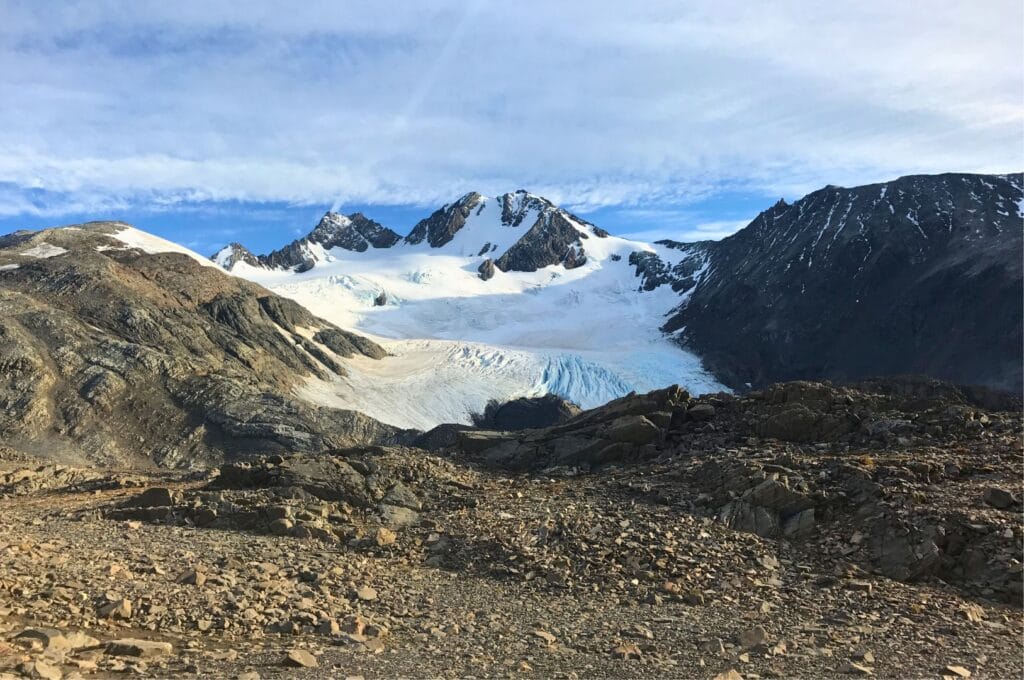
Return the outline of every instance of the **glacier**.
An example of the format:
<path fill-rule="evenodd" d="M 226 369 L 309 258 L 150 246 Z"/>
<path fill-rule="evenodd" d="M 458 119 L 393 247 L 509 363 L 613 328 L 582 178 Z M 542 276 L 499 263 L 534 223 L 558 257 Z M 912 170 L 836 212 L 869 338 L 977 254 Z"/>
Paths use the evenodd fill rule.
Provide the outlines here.
<path fill-rule="evenodd" d="M 571 269 L 555 264 L 530 272 L 496 270 L 494 277 L 483 281 L 476 272 L 484 258 L 496 257 L 516 243 L 538 216 L 534 207 L 514 226 L 503 224 L 500 201 L 483 197 L 451 240 L 440 247 L 403 241 L 386 248 L 372 248 L 359 252 L 307 242 L 304 247 L 314 265 L 305 271 L 257 266 L 239 261 L 229 270 L 300 303 L 316 315 L 367 336 L 382 345 L 391 355 L 381 360 L 347 359 L 348 375 L 330 382 L 310 379 L 298 396 L 326 405 L 355 409 L 394 426 L 428 429 L 441 423 L 467 423 L 491 401 L 553 393 L 588 409 L 633 391 L 642 392 L 676 383 L 696 394 L 726 390 L 702 367 L 699 358 L 671 341 L 659 328 L 667 314 L 680 304 L 680 297 L 667 286 L 643 292 L 628 255 L 636 251 L 654 252 L 669 260 L 677 254 L 663 246 L 614 237 L 562 211 L 580 233 L 587 261 Z"/>

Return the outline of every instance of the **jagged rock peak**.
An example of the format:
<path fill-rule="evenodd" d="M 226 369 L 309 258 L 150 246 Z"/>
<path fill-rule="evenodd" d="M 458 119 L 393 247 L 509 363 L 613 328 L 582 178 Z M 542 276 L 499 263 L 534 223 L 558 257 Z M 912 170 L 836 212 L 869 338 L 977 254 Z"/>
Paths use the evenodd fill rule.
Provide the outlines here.
<path fill-rule="evenodd" d="M 226 269 L 231 270 L 237 263 L 242 262 L 252 266 L 260 266 L 259 258 L 255 255 L 244 246 L 236 242 L 232 242 L 225 246 L 210 258 L 213 262 Z"/>
<path fill-rule="evenodd" d="M 558 209 L 550 200 L 529 193 L 521 189 L 511 193 L 506 193 L 499 198 L 502 208 L 502 223 L 507 226 L 519 226 L 531 210 L 536 210 L 539 214 Z"/>
<path fill-rule="evenodd" d="M 320 244 L 326 248 L 339 247 L 360 252 L 365 251 L 368 247 L 385 248 L 392 246 L 400 240 L 400 235 L 358 212 L 347 216 L 328 211 L 313 230 L 307 237 L 308 241 Z"/>
<path fill-rule="evenodd" d="M 410 233 L 405 239 L 406 243 L 417 244 L 426 240 L 431 247 L 440 247 L 451 241 L 455 234 L 464 226 L 472 211 L 486 200 L 479 192 L 469 192 L 456 201 L 437 210 L 427 218 L 418 222 Z"/>
<path fill-rule="evenodd" d="M 215 262 L 230 270 L 240 261 L 255 266 L 292 269 L 302 272 L 311 268 L 322 254 L 316 246 L 325 250 L 339 248 L 362 253 L 370 248 L 388 248 L 402 240 L 397 233 L 358 212 L 347 216 L 328 210 L 308 235 L 268 254 L 256 256 L 239 244 L 231 243 L 212 257 Z"/>

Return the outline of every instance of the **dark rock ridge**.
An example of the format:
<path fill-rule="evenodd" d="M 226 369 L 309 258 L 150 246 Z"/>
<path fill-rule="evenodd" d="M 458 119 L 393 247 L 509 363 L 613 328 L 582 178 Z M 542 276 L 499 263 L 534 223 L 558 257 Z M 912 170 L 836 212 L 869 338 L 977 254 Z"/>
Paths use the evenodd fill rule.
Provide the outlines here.
<path fill-rule="evenodd" d="M 338 247 L 350 251 L 363 252 L 370 248 L 389 248 L 400 240 L 400 236 L 391 230 L 368 218 L 361 213 L 354 213 L 347 216 L 328 211 L 308 235 L 266 255 L 254 256 L 245 248 L 233 243 L 211 258 L 229 270 L 239 259 L 254 266 L 261 265 L 272 268 L 296 268 L 301 271 L 307 270 L 314 264 L 314 257 L 310 245 L 317 245 L 325 249 Z"/>
<path fill-rule="evenodd" d="M 721 241 L 691 244 L 661 243 L 680 252 L 670 264 L 651 254 L 634 254 L 631 260 L 645 290 L 669 284 L 684 297 L 663 328 L 696 353 L 719 379 L 733 388 L 799 378 L 853 380 L 869 376 L 915 373 L 1020 392 L 1022 385 L 1022 223 L 1018 206 L 1022 198 L 1022 175 L 947 175 L 903 177 L 895 181 L 853 188 L 827 186 L 790 205 L 782 200 L 736 234 Z"/>
<path fill-rule="evenodd" d="M 272 455 L 220 465 L 217 476 L 203 488 L 186 494 L 164 487 L 151 488 L 107 512 L 111 518 L 188 524 L 209 528 L 238 529 L 332 542 L 346 541 L 383 526 L 392 531 L 418 522 L 423 503 L 421 496 L 430 486 L 414 451 L 400 448 L 361 447 L 357 449 L 335 449 L 315 454 Z M 440 490 L 430 489 L 432 496 L 438 496 Z"/>
<path fill-rule="evenodd" d="M 522 228 L 531 214 L 537 215 L 521 238 L 488 265 L 489 258 L 480 265 L 481 278 L 486 280 L 492 277 L 494 267 L 503 271 L 533 271 L 554 264 L 561 264 L 568 269 L 580 266 L 587 260 L 581 241 L 589 238 L 588 234 L 573 224 L 590 227 L 599 238 L 609 235 L 583 220 L 562 210 L 546 199 L 529 194 L 522 189 L 499 197 L 502 213 L 501 224 L 510 228 Z M 442 247 L 451 241 L 457 232 L 463 228 L 473 212 L 482 210 L 484 198 L 478 193 L 472 191 L 450 205 L 437 210 L 428 218 L 419 222 L 405 240 L 409 243 L 416 244 L 426 241 L 433 248 Z M 479 253 L 480 257 L 490 252 L 490 244 L 484 244 Z"/>
<path fill-rule="evenodd" d="M 259 258 L 244 246 L 236 242 L 232 242 L 212 257 L 215 262 L 226 269 L 231 270 L 237 263 L 242 262 L 254 267 L 258 267 L 262 264 Z"/>
<path fill-rule="evenodd" d="M 582 410 L 575 404 L 552 394 L 548 394 L 538 397 L 522 397 L 504 402 L 491 401 L 486 407 L 483 413 L 473 416 L 474 424 L 480 428 L 495 429 L 508 431 L 548 427 L 562 423 L 579 414 Z"/>
<path fill-rule="evenodd" d="M 404 241 L 411 244 L 419 244 L 425 240 L 432 248 L 440 248 L 452 240 L 457 232 L 464 226 L 472 211 L 480 207 L 484 197 L 475 191 L 465 195 L 455 202 L 438 209 L 427 218 L 417 223 Z"/>
<path fill-rule="evenodd" d="M 13 449 L 60 460 L 126 464 L 192 465 L 255 452 L 311 451 L 358 442 L 398 442 L 411 435 L 358 413 L 319 407 L 289 396 L 308 375 L 324 379 L 344 374 L 343 358 L 361 354 L 380 359 L 385 351 L 371 341 L 333 326 L 292 301 L 178 253 L 145 254 L 110 235 L 128 225 L 116 223 L 93 223 L 74 228 L 17 234 L 0 239 L 0 440 Z M 40 258 L 37 253 L 60 253 Z"/>
<path fill-rule="evenodd" d="M 541 213 L 529 231 L 495 261 L 495 266 L 502 271 L 534 271 L 553 264 L 561 264 L 567 269 L 573 269 L 586 263 L 586 256 L 582 243 L 589 236 L 570 222 L 570 218 L 557 210 L 548 210 Z"/>
<path fill-rule="evenodd" d="M 400 244 L 417 245 L 425 242 L 432 248 L 444 248 L 471 219 L 484 210 L 486 198 L 476 192 L 470 192 L 451 204 L 444 206 L 416 224 L 405 239 L 358 213 L 346 217 L 329 212 L 309 235 L 267 255 L 254 256 L 242 246 L 232 243 L 211 258 L 229 270 L 240 260 L 255 266 L 293 269 L 299 273 L 315 266 L 317 255 L 309 246 L 316 243 L 326 249 L 337 247 L 359 252 L 372 248 L 387 248 Z M 559 208 L 546 199 L 519 190 L 497 197 L 501 210 L 501 224 L 505 227 L 522 230 L 522 236 L 503 253 L 495 253 L 497 245 L 487 242 L 481 243 L 478 256 L 483 258 L 478 270 L 482 279 L 489 280 L 497 269 L 503 271 L 534 271 L 547 266 L 560 264 L 569 270 L 587 262 L 583 242 L 592 234 L 599 238 L 608 237 L 607 232 Z"/>

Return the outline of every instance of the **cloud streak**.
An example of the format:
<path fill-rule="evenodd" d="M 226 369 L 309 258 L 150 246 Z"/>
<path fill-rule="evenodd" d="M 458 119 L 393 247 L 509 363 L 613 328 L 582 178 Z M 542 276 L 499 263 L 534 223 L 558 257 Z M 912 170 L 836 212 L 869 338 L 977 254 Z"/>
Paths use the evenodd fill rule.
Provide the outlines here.
<path fill-rule="evenodd" d="M 307 2 L 289 8 L 273 2 L 247 2 L 244 13 L 204 2 L 62 3 L 1 2 L 0 77 L 0 215 L 86 206 L 207 201 L 281 201 L 300 205 L 361 204 L 437 204 L 470 189 L 495 194 L 523 186 L 583 211 L 615 206 L 682 206 L 715 192 L 743 189 L 790 197 L 828 183 L 853 185 L 913 172 L 1020 170 L 1024 81 L 1020 64 L 1024 11 L 1019 2 L 773 3 L 770 9 L 751 3 L 585 3 L 421 3 Z"/>

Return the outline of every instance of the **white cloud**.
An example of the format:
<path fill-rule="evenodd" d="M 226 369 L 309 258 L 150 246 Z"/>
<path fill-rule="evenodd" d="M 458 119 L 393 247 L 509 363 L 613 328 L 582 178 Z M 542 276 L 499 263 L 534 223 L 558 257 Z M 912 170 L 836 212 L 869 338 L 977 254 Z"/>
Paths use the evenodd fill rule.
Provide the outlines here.
<path fill-rule="evenodd" d="M 0 182 L 69 194 L 65 207 L 200 199 L 281 200 L 299 203 L 439 203 L 471 188 L 493 194 L 523 186 L 583 211 L 611 205 L 682 204 L 725 187 L 747 187 L 773 194 L 798 195 L 827 183 L 851 185 L 914 172 L 1020 170 L 1022 150 L 1024 10 L 1018 0 L 968 4 L 945 1 L 822 3 L 671 2 L 489 3 L 249 2 L 240 10 L 204 2 L 3 3 L 0 38 Z M 2 191 L 0 214 L 34 209 L 15 191 Z"/>

